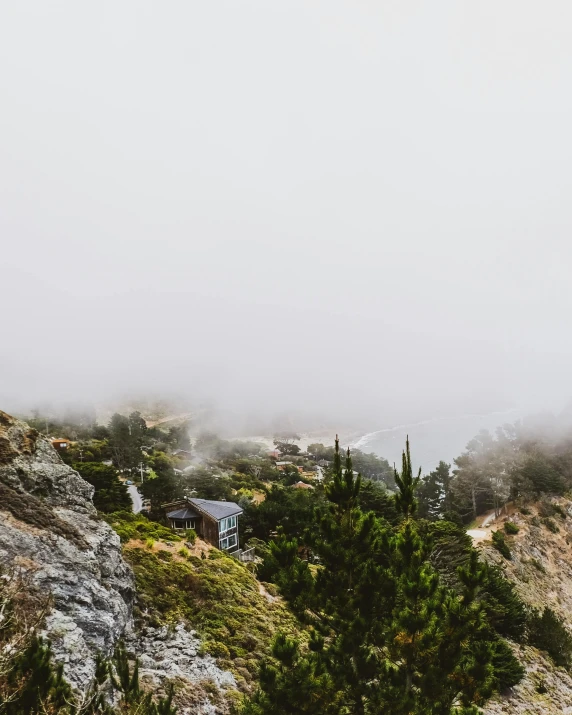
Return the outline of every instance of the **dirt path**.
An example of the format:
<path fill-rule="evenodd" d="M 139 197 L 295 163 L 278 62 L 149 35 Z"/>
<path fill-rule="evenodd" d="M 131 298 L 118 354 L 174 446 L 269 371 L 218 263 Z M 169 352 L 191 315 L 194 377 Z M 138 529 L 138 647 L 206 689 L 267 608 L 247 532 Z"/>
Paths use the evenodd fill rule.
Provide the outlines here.
<path fill-rule="evenodd" d="M 264 596 L 270 603 L 274 602 L 278 600 L 278 597 L 272 596 L 266 589 L 261 582 L 257 585 L 259 586 L 259 591 L 260 595 Z"/>
<path fill-rule="evenodd" d="M 148 428 L 151 428 L 159 425 L 165 423 L 181 419 L 187 419 L 191 417 L 193 413 L 183 413 L 185 414 L 172 415 L 162 418 L 158 420 L 151 421 L 147 420 L 145 421 Z"/>
<path fill-rule="evenodd" d="M 494 510 L 481 515 L 477 519 L 477 526 L 473 529 L 467 530 L 467 534 L 473 539 L 473 544 L 476 544 L 480 542 L 491 538 L 491 532 L 497 528 L 499 521 L 512 513 L 515 509 L 514 504 L 510 503 L 505 506 L 500 515 L 497 518 Z"/>

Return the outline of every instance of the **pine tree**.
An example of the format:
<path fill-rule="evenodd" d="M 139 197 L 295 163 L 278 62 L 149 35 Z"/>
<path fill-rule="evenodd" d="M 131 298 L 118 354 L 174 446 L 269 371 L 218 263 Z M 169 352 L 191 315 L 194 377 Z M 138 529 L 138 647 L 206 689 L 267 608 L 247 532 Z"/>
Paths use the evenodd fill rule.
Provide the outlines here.
<path fill-rule="evenodd" d="M 390 546 L 392 557 L 391 568 L 397 580 L 395 604 L 384 640 L 387 677 L 386 687 L 382 686 L 377 694 L 379 707 L 391 707 L 395 715 L 415 713 L 431 715 L 447 715 L 460 705 L 458 712 L 473 712 L 473 703 L 484 702 L 494 687 L 492 651 L 487 641 L 488 633 L 482 605 L 476 601 L 476 595 L 485 578 L 484 568 L 479 564 L 475 553 L 468 565 L 459 569 L 459 578 L 463 586 L 462 597 L 441 584 L 439 576 L 430 563 L 431 543 L 427 538 L 421 538 L 417 522 L 413 517 L 416 511 L 414 492 L 421 475 L 413 476 L 408 439 L 400 473 L 396 473 L 396 481 L 399 491 L 396 497 L 396 504 L 404 519 L 393 535 Z"/>
<path fill-rule="evenodd" d="M 399 517 L 394 525 L 359 509 L 360 477 L 353 474 L 351 455 L 347 451 L 344 469 L 336 438 L 332 484 L 327 485 L 328 510 L 320 515 L 310 544 L 318 562 L 316 578 L 308 594 L 315 631 L 307 653 L 299 644 L 281 641 L 274 652 L 275 661 L 264 664 L 258 693 L 247 705 L 247 714 L 322 712 L 358 715 L 389 713 L 396 715 L 474 715 L 496 687 L 516 683 L 523 673 L 511 653 L 489 625 L 483 591 L 488 572 L 474 550 L 456 572 L 456 590 L 444 584 L 431 562 L 432 544 L 426 522 L 417 522 L 415 491 L 421 475 L 414 476 L 408 441 L 403 455 L 402 470 L 394 475 L 398 490 L 394 500 Z M 303 682 L 308 704 L 314 702 L 316 681 L 325 677 L 327 699 L 322 698 L 320 711 L 304 710 L 290 691 L 293 687 L 292 674 Z M 290 569 L 299 557 L 285 543 L 281 554 Z"/>
<path fill-rule="evenodd" d="M 28 715 L 42 712 L 67 713 L 73 712 L 72 706 L 73 700 L 72 692 L 70 687 L 63 677 L 63 665 L 53 667 L 51 660 L 52 655 L 50 645 L 45 643 L 41 638 L 34 638 L 27 649 L 15 660 L 14 665 L 9 675 L 9 679 L 14 689 L 15 697 L 10 701 L 4 704 L 0 703 L 0 711 L 10 715 Z"/>
<path fill-rule="evenodd" d="M 407 436 L 406 443 L 406 448 L 402 455 L 402 471 L 400 474 L 395 468 L 395 481 L 398 488 L 398 491 L 395 497 L 396 506 L 405 518 L 413 516 L 417 510 L 417 501 L 415 497 L 415 492 L 421 478 L 421 468 L 419 468 L 418 475 L 414 478 L 410 454 L 410 449 L 409 440 Z"/>
<path fill-rule="evenodd" d="M 440 460 L 438 467 L 423 478 L 418 487 L 416 495 L 419 503 L 419 516 L 423 518 L 433 519 L 432 520 L 441 518 L 452 509 L 451 482 L 450 465 Z"/>
<path fill-rule="evenodd" d="M 242 715 L 339 715 L 339 696 L 336 692 L 331 678 L 315 653 L 311 652 L 305 656 L 301 655 L 299 643 L 280 632 L 274 640 L 272 649 L 273 661 L 263 661 L 259 674 L 260 687 L 251 699 L 247 701 L 241 711 Z"/>
<path fill-rule="evenodd" d="M 109 665 L 109 672 L 113 686 L 121 695 L 123 701 L 127 704 L 136 702 L 141 698 L 142 694 L 139 683 L 139 661 L 136 659 L 132 670 L 127 652 L 123 643 L 119 642 L 115 649 L 113 663 Z"/>

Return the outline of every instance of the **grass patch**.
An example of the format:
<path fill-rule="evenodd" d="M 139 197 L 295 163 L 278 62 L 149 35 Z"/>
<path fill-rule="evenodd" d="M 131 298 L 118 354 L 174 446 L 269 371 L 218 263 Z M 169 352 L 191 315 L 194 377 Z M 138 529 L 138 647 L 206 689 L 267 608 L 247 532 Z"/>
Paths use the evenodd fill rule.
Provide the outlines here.
<path fill-rule="evenodd" d="M 519 527 L 513 522 L 508 521 L 504 523 L 504 530 L 506 534 L 510 535 L 514 535 L 518 533 L 519 531 Z"/>
<path fill-rule="evenodd" d="M 126 542 L 133 539 L 145 541 L 149 539 L 156 541 L 162 540 L 165 541 L 178 542 L 182 539 L 170 529 L 139 514 L 134 514 L 130 512 L 121 511 L 108 514 L 101 514 L 102 518 L 106 520 L 118 534 L 122 543 Z"/>
<path fill-rule="evenodd" d="M 244 567 L 231 557 L 214 550 L 204 559 L 192 555 L 184 562 L 172 560 L 166 563 L 161 557 L 162 552 L 126 547 L 123 554 L 135 572 L 139 610 L 147 613 L 155 624 L 170 624 L 182 620 L 198 631 L 203 640 L 203 650 L 220 659 L 222 667 L 233 668 L 233 659 L 252 660 L 253 670 L 264 655 L 268 654 L 272 638 L 279 629 L 294 636 L 299 634 L 296 619 L 282 602 L 271 603 L 260 592 L 258 582 Z"/>

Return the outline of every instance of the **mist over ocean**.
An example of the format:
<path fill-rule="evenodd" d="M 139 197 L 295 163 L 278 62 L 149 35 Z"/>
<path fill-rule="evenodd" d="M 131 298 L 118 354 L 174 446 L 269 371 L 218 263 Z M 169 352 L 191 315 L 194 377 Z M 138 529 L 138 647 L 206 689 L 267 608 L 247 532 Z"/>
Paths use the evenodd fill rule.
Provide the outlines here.
<path fill-rule="evenodd" d="M 399 466 L 401 462 L 401 455 L 407 435 L 409 435 L 412 459 L 415 469 L 421 467 L 424 475 L 436 467 L 441 459 L 453 465 L 453 460 L 463 452 L 468 442 L 482 429 L 487 429 L 493 434 L 497 427 L 508 423 L 512 424 L 522 417 L 521 411 L 515 408 L 509 410 L 493 412 L 486 414 L 469 414 L 437 418 L 409 424 L 399 425 L 369 433 L 354 442 L 352 446 L 366 452 L 372 452 Z"/>

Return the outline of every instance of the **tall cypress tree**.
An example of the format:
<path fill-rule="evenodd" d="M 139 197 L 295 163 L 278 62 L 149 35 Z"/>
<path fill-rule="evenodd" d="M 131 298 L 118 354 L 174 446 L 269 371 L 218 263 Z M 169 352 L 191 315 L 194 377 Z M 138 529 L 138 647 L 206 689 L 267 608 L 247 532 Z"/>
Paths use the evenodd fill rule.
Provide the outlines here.
<path fill-rule="evenodd" d="M 394 502 L 401 517 L 394 526 L 370 513 L 364 515 L 358 508 L 361 479 L 352 472 L 351 455 L 347 452 L 344 469 L 336 439 L 333 479 L 326 491 L 329 507 L 319 520 L 311 544 L 319 563 L 313 587 L 308 591 L 317 635 L 312 648 L 305 656 L 297 649 L 296 670 L 309 680 L 305 686 L 311 690 L 313 673 L 327 674 L 331 685 L 329 705 L 339 715 L 390 712 L 395 715 L 473 715 L 500 682 L 495 673 L 495 659 L 511 665 L 502 649 L 503 644 L 489 628 L 479 596 L 486 572 L 475 555 L 458 572 L 458 591 L 445 587 L 430 561 L 431 543 L 420 531 L 416 516 L 415 490 L 420 477 L 413 474 L 408 442 L 404 451 L 401 472 L 396 472 L 397 495 Z M 262 679 L 260 714 L 279 712 L 261 705 L 269 694 L 270 684 Z M 272 676 L 272 702 L 280 702 L 282 679 Z M 513 684 L 518 675 L 513 672 L 505 675 Z"/>

